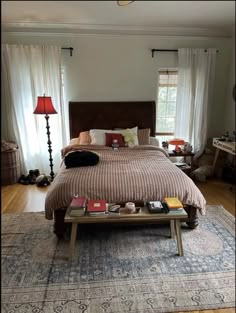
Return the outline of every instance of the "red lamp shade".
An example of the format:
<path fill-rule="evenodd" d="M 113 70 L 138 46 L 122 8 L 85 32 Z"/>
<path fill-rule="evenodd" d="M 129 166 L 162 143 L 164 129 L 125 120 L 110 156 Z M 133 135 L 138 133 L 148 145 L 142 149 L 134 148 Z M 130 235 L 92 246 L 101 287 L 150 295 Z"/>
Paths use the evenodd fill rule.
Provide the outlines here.
<path fill-rule="evenodd" d="M 186 142 L 182 139 L 175 138 L 169 141 L 170 146 L 171 145 L 175 145 L 175 151 L 179 151 L 181 149 L 177 146 L 182 145 L 186 144 L 184 143 Z"/>
<path fill-rule="evenodd" d="M 57 114 L 57 112 L 54 107 L 52 103 L 51 97 L 41 96 L 39 96 L 38 99 L 37 106 L 33 113 L 36 114 Z"/>

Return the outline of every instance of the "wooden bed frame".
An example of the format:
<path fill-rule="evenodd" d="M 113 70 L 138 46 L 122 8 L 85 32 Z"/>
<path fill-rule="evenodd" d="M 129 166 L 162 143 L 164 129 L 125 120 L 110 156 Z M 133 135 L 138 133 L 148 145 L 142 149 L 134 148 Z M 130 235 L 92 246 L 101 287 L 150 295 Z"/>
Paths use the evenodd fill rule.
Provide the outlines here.
<path fill-rule="evenodd" d="M 104 129 L 127 128 L 132 128 L 138 126 L 139 129 L 150 128 L 151 132 L 151 136 L 155 136 L 156 112 L 156 106 L 155 101 L 124 101 L 122 102 L 69 102 L 70 138 L 77 138 L 81 131 L 86 131 L 92 129 Z M 54 211 L 54 232 L 58 237 L 63 236 L 66 226 L 64 222 L 64 217 L 67 209 L 59 209 Z M 198 223 L 197 209 L 189 205 L 186 209 L 188 216 L 186 222 L 190 228 L 196 228 Z M 136 204 L 138 205 L 142 205 L 142 201 Z"/>

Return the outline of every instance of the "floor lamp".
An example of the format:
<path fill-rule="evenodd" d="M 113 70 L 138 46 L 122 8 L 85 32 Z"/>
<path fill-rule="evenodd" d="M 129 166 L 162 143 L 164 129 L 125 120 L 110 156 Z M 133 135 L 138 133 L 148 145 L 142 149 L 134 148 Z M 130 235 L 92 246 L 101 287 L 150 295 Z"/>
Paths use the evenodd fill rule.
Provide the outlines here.
<path fill-rule="evenodd" d="M 45 114 L 47 134 L 48 139 L 47 143 L 48 145 L 49 159 L 51 171 L 50 173 L 51 179 L 52 182 L 54 178 L 53 165 L 52 150 L 51 145 L 52 143 L 50 139 L 50 133 L 49 128 L 50 130 L 49 121 L 49 115 L 52 114 L 57 114 L 57 113 L 52 103 L 51 97 L 47 97 L 44 95 L 45 96 L 40 96 L 38 97 L 37 106 L 33 113 L 34 114 Z"/>

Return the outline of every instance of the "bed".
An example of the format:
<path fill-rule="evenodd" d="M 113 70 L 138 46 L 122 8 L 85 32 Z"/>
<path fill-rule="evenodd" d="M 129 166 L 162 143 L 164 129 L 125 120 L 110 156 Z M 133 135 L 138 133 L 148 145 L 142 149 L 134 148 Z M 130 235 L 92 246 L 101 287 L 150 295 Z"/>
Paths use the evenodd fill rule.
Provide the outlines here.
<path fill-rule="evenodd" d="M 47 194 L 45 204 L 45 214 L 47 219 L 54 219 L 54 232 L 58 237 L 63 236 L 65 229 L 64 216 L 73 196 L 77 194 L 85 196 L 89 199 L 104 199 L 108 202 L 124 203 L 128 201 L 132 201 L 141 206 L 146 200 L 162 199 L 167 196 L 177 196 L 185 204 L 188 215 L 186 222 L 190 228 L 195 228 L 198 224 L 198 212 L 204 215 L 206 202 L 200 191 L 189 177 L 172 163 L 162 148 L 152 144 L 138 145 L 131 148 L 123 147 L 116 152 L 110 147 L 98 145 L 81 145 L 72 141 L 72 143 L 62 149 L 62 157 L 64 158 L 73 151 L 91 151 L 98 154 L 100 159 L 97 165 L 67 168 L 63 162 Z M 80 133 L 92 129 L 122 129 L 136 127 L 140 129 L 150 129 L 150 135 L 155 136 L 155 101 L 144 101 L 134 102 L 69 102 L 70 138 L 78 138 Z"/>

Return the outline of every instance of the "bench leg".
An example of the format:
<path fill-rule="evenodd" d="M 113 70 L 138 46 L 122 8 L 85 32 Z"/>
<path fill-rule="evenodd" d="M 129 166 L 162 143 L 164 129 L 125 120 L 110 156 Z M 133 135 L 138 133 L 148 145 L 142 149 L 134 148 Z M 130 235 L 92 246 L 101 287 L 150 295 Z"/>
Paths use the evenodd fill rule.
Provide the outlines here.
<path fill-rule="evenodd" d="M 77 223 L 72 223 L 71 237 L 70 242 L 69 260 L 71 261 L 73 259 L 75 246 L 77 231 Z"/>
<path fill-rule="evenodd" d="M 181 229 L 180 222 L 179 220 L 175 220 L 175 226 L 177 241 L 179 256 L 183 256 L 183 248 L 182 244 Z"/>
<path fill-rule="evenodd" d="M 174 220 L 170 220 L 170 234 L 172 239 L 176 238 L 175 237 L 175 221 Z"/>

